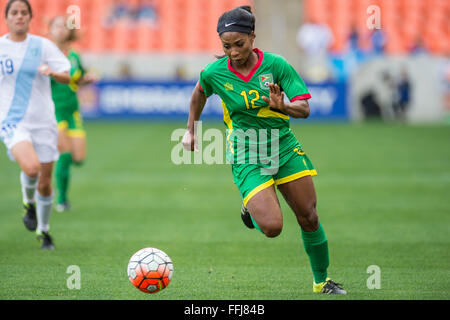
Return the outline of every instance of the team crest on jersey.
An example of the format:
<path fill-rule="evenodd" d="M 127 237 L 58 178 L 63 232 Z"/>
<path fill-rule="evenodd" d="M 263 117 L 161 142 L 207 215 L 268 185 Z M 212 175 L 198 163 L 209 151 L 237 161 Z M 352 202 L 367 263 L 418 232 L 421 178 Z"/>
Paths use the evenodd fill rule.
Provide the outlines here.
<path fill-rule="evenodd" d="M 268 89 L 268 85 L 272 83 L 273 84 L 274 82 L 272 73 L 268 73 L 270 74 L 263 74 L 259 76 L 260 87 L 263 89 Z"/>
<path fill-rule="evenodd" d="M 228 82 L 224 84 L 224 88 L 228 91 L 233 91 L 234 89 L 233 84 L 232 84 Z"/>
<path fill-rule="evenodd" d="M 38 56 L 39 53 L 39 49 L 35 48 L 33 48 L 30 50 L 30 54 L 35 57 Z"/>

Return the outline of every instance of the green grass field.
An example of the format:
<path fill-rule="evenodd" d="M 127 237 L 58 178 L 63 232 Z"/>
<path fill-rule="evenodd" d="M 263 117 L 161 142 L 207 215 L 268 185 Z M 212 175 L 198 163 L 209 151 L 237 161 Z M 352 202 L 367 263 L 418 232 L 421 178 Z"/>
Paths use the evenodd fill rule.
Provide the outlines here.
<path fill-rule="evenodd" d="M 312 275 L 294 216 L 283 200 L 284 230 L 278 238 L 268 239 L 258 232 L 244 227 L 239 216 L 241 201 L 228 165 L 174 165 L 169 157 L 175 142 L 169 141 L 173 129 L 184 127 L 185 121 L 178 123 L 137 122 L 133 123 L 85 123 L 88 134 L 88 158 L 83 168 L 73 168 L 70 196 L 74 209 L 69 213 L 53 213 L 50 226 L 57 250 L 41 251 L 33 233 L 26 230 L 21 220 L 21 198 L 18 166 L 8 160 L 2 145 L 0 156 L 0 299 L 226 299 L 280 299 L 450 299 L 450 126 L 411 126 L 375 123 L 362 125 L 352 124 L 323 124 L 297 121 L 291 126 L 320 174 L 314 179 L 318 196 L 318 213 L 328 236 L 331 262 L 329 273 L 334 280 L 343 283 L 349 294 L 345 296 L 333 297 L 312 294 Z M 154 295 L 145 294 L 135 289 L 128 281 L 126 268 L 130 256 L 137 250 L 148 246 L 160 248 L 170 255 L 174 264 L 174 276 L 168 288 Z M 67 267 L 77 264 L 81 271 L 81 290 L 67 289 Z M 370 275 L 366 269 L 375 264 L 381 269 L 381 289 L 368 289 L 366 282 Z M 207 122 L 203 126 L 223 129 L 223 123 Z"/>

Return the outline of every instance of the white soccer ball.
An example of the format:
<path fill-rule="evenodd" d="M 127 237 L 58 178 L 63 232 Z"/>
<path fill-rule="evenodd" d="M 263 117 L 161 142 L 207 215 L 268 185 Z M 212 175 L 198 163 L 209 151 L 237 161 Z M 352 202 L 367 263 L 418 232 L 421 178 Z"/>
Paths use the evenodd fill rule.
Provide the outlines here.
<path fill-rule="evenodd" d="M 133 286 L 142 291 L 148 293 L 155 293 L 160 291 L 168 286 L 172 278 L 173 272 L 173 263 L 169 256 L 161 250 L 149 247 L 140 250 L 131 256 L 127 267 L 128 277 Z"/>

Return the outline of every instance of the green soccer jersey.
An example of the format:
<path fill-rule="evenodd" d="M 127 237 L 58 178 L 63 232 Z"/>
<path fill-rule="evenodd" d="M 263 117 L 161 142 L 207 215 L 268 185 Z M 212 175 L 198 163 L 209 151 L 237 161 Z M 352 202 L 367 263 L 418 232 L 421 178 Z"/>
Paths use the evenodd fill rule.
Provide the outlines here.
<path fill-rule="evenodd" d="M 262 153 L 273 154 L 274 146 L 278 147 L 279 155 L 282 156 L 299 143 L 289 128 L 289 116 L 276 109 L 270 107 L 261 97 L 265 96 L 269 98 L 270 94 L 268 84 L 273 83 L 278 84 L 289 100 L 309 99 L 311 97 L 304 82 L 294 68 L 282 57 L 278 55 L 254 49 L 259 58 L 257 63 L 248 76 L 244 76 L 232 68 L 230 61 L 227 56 L 209 64 L 201 71 L 199 83 L 201 89 L 207 97 L 216 93 L 222 100 L 224 120 L 227 130 L 227 160 L 232 163 L 247 163 L 255 160 L 255 156 L 260 157 Z"/>
<path fill-rule="evenodd" d="M 70 72 L 71 80 L 69 84 L 63 84 L 56 82 L 52 77 L 51 80 L 52 98 L 55 105 L 55 109 L 56 113 L 61 112 L 71 112 L 78 110 L 79 105 L 76 92 L 78 89 L 77 81 L 85 74 L 85 70 L 82 66 L 80 57 L 74 50 L 70 50 L 68 54 L 68 58 L 71 64 L 71 68 Z"/>

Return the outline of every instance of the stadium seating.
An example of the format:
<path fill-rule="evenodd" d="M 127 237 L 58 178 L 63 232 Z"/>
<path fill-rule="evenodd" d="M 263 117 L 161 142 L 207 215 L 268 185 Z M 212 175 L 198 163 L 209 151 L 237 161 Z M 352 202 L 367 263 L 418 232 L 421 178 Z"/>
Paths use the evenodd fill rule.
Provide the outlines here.
<path fill-rule="evenodd" d="M 48 33 L 48 21 L 56 15 L 66 14 L 69 5 L 79 6 L 81 13 L 81 40 L 78 44 L 84 51 L 97 52 L 148 52 L 152 51 L 163 52 L 220 52 L 221 48 L 215 29 L 217 20 L 221 13 L 239 5 L 248 4 L 253 5 L 253 1 L 242 0 L 68 0 L 30 0 L 35 14 L 31 27 L 31 32 L 44 35 Z M 359 44 L 362 49 L 370 49 L 371 43 L 370 38 L 372 31 L 367 28 L 367 20 L 370 14 L 366 9 L 371 5 L 379 6 L 381 14 L 381 26 L 387 40 L 385 50 L 394 54 L 410 52 L 417 45 L 423 45 L 427 50 L 437 54 L 448 54 L 450 50 L 450 1 L 446 0 L 303 0 L 304 8 L 303 20 L 314 20 L 328 24 L 334 35 L 333 51 L 341 52 L 346 49 L 349 35 L 353 29 L 357 30 L 359 37 Z M 0 34 L 6 33 L 7 29 L 5 23 L 0 23 Z M 142 5 L 147 5 L 147 11 L 136 11 Z M 299 22 L 303 19 L 299 12 Z M 6 1 L 0 1 L 3 6 Z"/>
<path fill-rule="evenodd" d="M 341 52 L 346 48 L 348 38 L 352 28 L 356 28 L 359 36 L 359 44 L 362 49 L 370 49 L 370 37 L 371 33 L 366 24 L 371 13 L 366 11 L 370 5 L 376 5 L 380 8 L 381 18 L 381 29 L 385 34 L 387 40 L 385 49 L 387 53 L 396 54 L 409 53 L 416 45 L 421 44 L 429 51 L 436 54 L 450 54 L 450 32 L 449 28 L 450 2 L 445 0 L 314 0 L 304 0 L 304 19 L 317 21 L 327 24 L 333 32 L 334 40 L 332 51 Z"/>
<path fill-rule="evenodd" d="M 125 53 L 130 52 L 148 52 L 152 51 L 163 52 L 220 52 L 221 46 L 216 33 L 216 24 L 220 14 L 239 5 L 248 4 L 252 5 L 252 1 L 244 0 L 233 0 L 227 1 L 215 0 L 58 0 L 30 0 L 34 13 L 30 32 L 42 35 L 48 35 L 48 23 L 54 16 L 67 14 L 67 8 L 71 5 L 79 6 L 81 13 L 81 28 L 78 32 L 81 40 L 77 45 L 87 51 L 96 53 L 107 52 Z M 0 23 L 0 34 L 6 33 L 7 29 L 5 23 Z M 142 5 L 147 5 L 147 11 L 137 11 Z M 4 0 L 1 4 L 4 11 Z"/>

